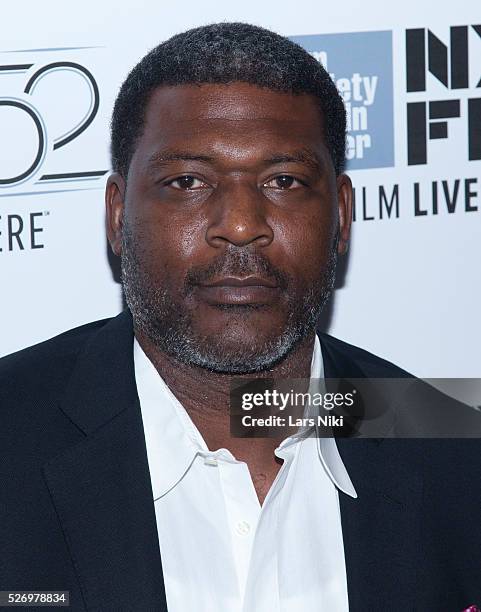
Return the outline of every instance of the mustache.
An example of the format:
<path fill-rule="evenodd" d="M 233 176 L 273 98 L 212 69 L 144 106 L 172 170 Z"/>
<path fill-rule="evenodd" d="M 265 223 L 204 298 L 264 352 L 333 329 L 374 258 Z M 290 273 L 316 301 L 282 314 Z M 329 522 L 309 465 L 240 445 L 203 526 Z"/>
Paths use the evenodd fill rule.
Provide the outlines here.
<path fill-rule="evenodd" d="M 184 287 L 187 294 L 193 291 L 194 287 L 199 284 L 215 280 L 220 277 L 231 276 L 237 277 L 258 276 L 275 281 L 280 288 L 285 290 L 292 281 L 292 277 L 272 264 L 265 255 L 247 248 L 234 247 L 225 250 L 222 254 L 213 259 L 208 265 L 200 266 L 196 266 L 190 269 L 185 278 Z"/>

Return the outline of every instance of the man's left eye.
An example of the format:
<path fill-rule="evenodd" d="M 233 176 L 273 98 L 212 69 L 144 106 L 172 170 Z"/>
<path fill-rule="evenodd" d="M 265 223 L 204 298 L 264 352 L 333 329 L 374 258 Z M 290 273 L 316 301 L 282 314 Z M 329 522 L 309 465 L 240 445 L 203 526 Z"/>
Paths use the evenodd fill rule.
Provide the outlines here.
<path fill-rule="evenodd" d="M 186 175 L 177 178 L 169 182 L 168 185 L 173 187 L 177 189 L 186 190 L 195 190 L 204 188 L 208 185 L 201 180 L 193 176 Z"/>
<path fill-rule="evenodd" d="M 284 190 L 286 190 L 298 187 L 303 184 L 299 180 L 292 176 L 288 175 L 280 175 L 264 183 L 263 187 Z"/>

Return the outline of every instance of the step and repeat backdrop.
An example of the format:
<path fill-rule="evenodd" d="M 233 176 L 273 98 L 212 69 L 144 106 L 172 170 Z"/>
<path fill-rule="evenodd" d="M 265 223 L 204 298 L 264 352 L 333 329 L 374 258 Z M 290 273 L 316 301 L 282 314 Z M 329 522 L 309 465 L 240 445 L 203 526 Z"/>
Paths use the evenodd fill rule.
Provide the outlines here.
<path fill-rule="evenodd" d="M 0 355 L 5 355 L 83 323 L 117 314 L 122 308 L 121 290 L 105 239 L 103 192 L 109 169 L 109 119 L 116 93 L 127 72 L 149 49 L 179 31 L 215 21 L 245 21 L 273 29 L 299 43 L 327 68 L 345 101 L 349 131 L 347 139 L 348 170 L 355 188 L 354 228 L 349 253 L 340 266 L 335 295 L 322 320 L 328 333 L 377 353 L 422 377 L 481 377 L 481 280 L 481 10 L 476 0 L 439 7 L 438 2 L 408 0 L 390 5 L 384 2 L 345 0 L 341 3 L 299 0 L 295 3 L 245 1 L 241 3 L 138 1 L 134 3 L 85 1 L 74 7 L 48 0 L 42 3 L 3 3 L 0 32 Z"/>

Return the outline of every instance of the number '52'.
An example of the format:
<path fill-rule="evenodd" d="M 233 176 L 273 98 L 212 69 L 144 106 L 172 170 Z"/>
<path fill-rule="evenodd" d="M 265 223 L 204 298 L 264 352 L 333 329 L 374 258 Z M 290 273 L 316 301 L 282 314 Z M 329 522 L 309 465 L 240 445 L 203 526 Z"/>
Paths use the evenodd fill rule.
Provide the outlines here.
<path fill-rule="evenodd" d="M 74 126 L 54 140 L 53 149 L 58 149 L 72 141 L 88 128 L 97 114 L 99 106 L 99 90 L 93 75 L 83 66 L 77 63 L 69 62 L 55 62 L 44 66 L 35 72 L 28 81 L 24 89 L 25 94 L 32 96 L 40 80 L 50 73 L 57 71 L 71 71 L 80 76 L 85 82 L 89 89 L 90 95 L 89 107 L 86 113 Z M 29 101 L 12 97 L 0 97 L 0 112 L 2 107 L 8 106 L 16 108 L 26 113 L 34 125 L 38 135 L 38 148 L 33 162 L 20 173 L 15 176 L 7 177 L 0 176 L 0 186 L 12 186 L 26 180 L 35 173 L 44 161 L 46 153 L 46 126 L 37 108 Z M 0 66 L 0 72 L 15 69 L 17 66 Z"/>

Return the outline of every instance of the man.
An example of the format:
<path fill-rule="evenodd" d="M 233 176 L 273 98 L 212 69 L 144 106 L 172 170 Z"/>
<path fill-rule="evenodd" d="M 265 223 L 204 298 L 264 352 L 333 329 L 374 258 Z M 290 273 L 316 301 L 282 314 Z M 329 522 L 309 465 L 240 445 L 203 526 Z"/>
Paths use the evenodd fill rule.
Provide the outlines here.
<path fill-rule="evenodd" d="M 111 320 L 89 324 L 2 360 L 2 497 L 0 589 L 69 590 L 72 610 L 267 611 L 458 611 L 481 600 L 479 448 L 477 441 L 368 440 L 233 438 L 229 429 L 229 391 L 232 378 L 403 377 L 404 371 L 362 350 L 316 332 L 316 323 L 333 287 L 337 256 L 347 250 L 351 216 L 352 183 L 343 172 L 345 119 L 342 101 L 324 69 L 300 47 L 269 31 L 248 25 L 221 23 L 176 35 L 152 51 L 131 71 L 117 98 L 112 121 L 113 174 L 108 181 L 106 195 L 108 237 L 114 253 L 121 257 L 123 284 L 128 310 Z"/>

